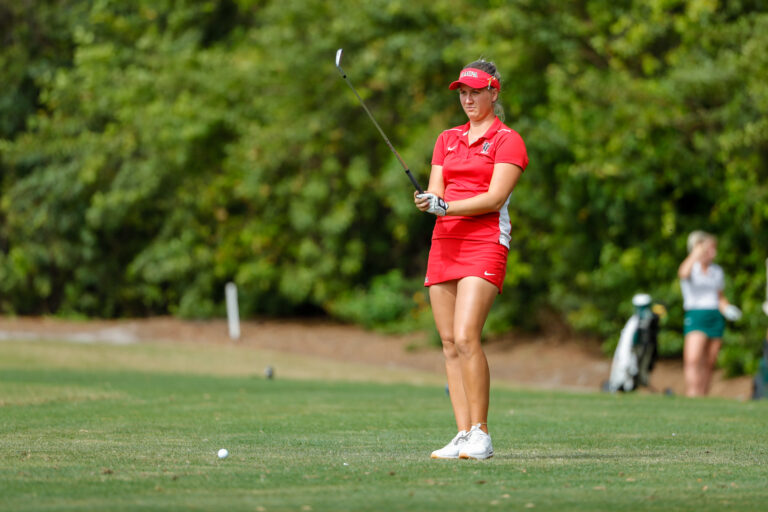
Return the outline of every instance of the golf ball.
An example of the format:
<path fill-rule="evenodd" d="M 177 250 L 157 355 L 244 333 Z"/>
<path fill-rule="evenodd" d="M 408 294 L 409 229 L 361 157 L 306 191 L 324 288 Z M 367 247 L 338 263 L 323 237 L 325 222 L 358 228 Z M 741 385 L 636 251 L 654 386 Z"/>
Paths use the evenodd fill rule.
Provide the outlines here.
<path fill-rule="evenodd" d="M 224 459 L 228 457 L 229 453 L 227 449 L 223 448 L 219 450 L 218 451 L 218 456 L 220 459 Z"/>

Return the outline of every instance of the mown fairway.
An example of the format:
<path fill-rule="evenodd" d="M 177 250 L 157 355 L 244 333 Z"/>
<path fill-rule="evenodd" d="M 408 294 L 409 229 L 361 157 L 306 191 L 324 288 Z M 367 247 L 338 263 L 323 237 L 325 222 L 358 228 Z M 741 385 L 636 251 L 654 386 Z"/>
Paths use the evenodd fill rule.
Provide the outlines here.
<path fill-rule="evenodd" d="M 431 461 L 428 454 L 454 435 L 449 404 L 442 386 L 285 379 L 265 380 L 257 367 L 251 376 L 226 372 L 249 356 L 248 349 L 221 349 L 183 344 L 141 344 L 122 347 L 45 342 L 0 342 L 0 510 L 37 510 L 436 510 L 765 510 L 768 505 L 768 404 L 644 395 L 573 394 L 493 389 L 490 424 L 497 455 L 490 461 Z M 232 455 L 219 461 L 214 453 L 225 446 Z M 204 355 L 212 371 L 206 375 L 198 360 Z"/>

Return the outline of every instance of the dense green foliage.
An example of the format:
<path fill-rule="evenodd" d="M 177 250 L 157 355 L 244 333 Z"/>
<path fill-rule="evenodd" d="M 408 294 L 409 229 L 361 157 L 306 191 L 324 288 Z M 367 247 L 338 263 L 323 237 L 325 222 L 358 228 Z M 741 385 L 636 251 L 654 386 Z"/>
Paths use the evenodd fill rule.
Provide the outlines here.
<path fill-rule="evenodd" d="M 232 279 L 239 285 L 244 314 L 305 314 L 324 311 L 371 325 L 424 317 L 425 301 L 418 298 L 433 219 L 414 210 L 409 182 L 333 66 L 335 49 L 345 48 L 345 70 L 418 178 L 426 183 L 433 142 L 441 130 L 465 121 L 456 100 L 446 87 L 463 64 L 481 56 L 495 60 L 502 72 L 506 120 L 527 142 L 531 164 L 514 194 L 510 209 L 514 230 L 506 285 L 489 322 L 491 331 L 535 327 L 554 310 L 573 327 L 614 341 L 636 291 L 648 291 L 670 308 L 664 339 L 667 352 L 679 349 L 682 308 L 676 275 L 688 231 L 702 228 L 720 235 L 720 261 L 728 276 L 727 294 L 746 314 L 727 336 L 747 371 L 762 338 L 763 267 L 768 233 L 768 10 L 766 1 L 671 0 L 478 2 L 466 0 L 399 1 L 241 0 L 176 1 L 50 0 L 35 3 L 0 1 L 0 74 L 0 312 L 113 316 L 170 313 L 196 317 L 222 314 L 223 284 Z M 387 294 L 385 282 L 395 282 L 394 306 L 367 314 L 361 304 L 379 305 Z M 376 277 L 387 275 L 374 298 L 366 298 Z"/>
<path fill-rule="evenodd" d="M 448 399 L 441 386 L 253 378 L 226 372 L 259 355 L 252 347 L 207 347 L 203 344 L 140 344 L 120 346 L 0 341 L 0 509 L 4 511 L 153 511 L 157 510 L 270 511 L 452 511 L 456 510 L 637 511 L 757 511 L 765 509 L 768 403 L 631 394 L 565 393 L 494 389 L 489 420 L 496 455 L 488 461 L 431 460 L 428 453 L 448 440 L 455 429 Z M 199 360 L 198 371 L 208 361 L 208 373 L 189 372 L 187 360 Z M 216 451 L 224 446 L 231 452 L 226 460 L 217 460 Z M 152 368 L 125 364 L 150 359 Z"/>

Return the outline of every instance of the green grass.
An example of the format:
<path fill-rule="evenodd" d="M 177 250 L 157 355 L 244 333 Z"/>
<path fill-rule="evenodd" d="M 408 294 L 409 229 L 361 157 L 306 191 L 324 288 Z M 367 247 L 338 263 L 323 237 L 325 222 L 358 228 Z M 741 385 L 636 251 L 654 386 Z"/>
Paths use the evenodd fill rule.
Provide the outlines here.
<path fill-rule="evenodd" d="M 227 374 L 226 369 L 245 357 L 248 349 L 215 351 L 195 345 L 141 344 L 127 347 L 93 346 L 58 343 L 0 342 L 0 510 L 269 510 L 382 510 L 587 510 L 739 510 L 765 510 L 768 505 L 768 403 L 641 395 L 576 394 L 493 389 L 490 421 L 496 454 L 490 461 L 431 461 L 428 454 L 454 435 L 449 403 L 442 386 L 288 379 L 263 380 L 259 369 L 252 375 Z M 215 372 L 206 374 L 192 362 L 187 373 L 178 361 L 194 361 L 202 350 Z M 219 461 L 214 453 L 225 446 L 232 455 Z M 151 356 L 152 366 L 141 362 Z"/>

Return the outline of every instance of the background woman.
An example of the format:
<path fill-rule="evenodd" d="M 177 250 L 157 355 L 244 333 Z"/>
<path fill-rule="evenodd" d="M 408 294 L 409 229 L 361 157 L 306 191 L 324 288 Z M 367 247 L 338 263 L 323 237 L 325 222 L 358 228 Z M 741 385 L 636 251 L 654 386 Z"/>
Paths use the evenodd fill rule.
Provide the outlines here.
<path fill-rule="evenodd" d="M 480 60 L 467 65 L 460 73 L 459 79 L 450 84 L 449 89 L 458 90 L 461 105 L 468 119 L 467 123 L 442 132 L 435 145 L 427 193 L 415 195 L 415 204 L 421 210 L 437 215 L 425 280 L 437 329 L 442 340 L 450 396 L 458 432 L 446 446 L 431 453 L 433 458 L 464 458 L 485 459 L 494 455 L 487 424 L 489 401 L 489 368 L 481 344 L 481 332 L 495 296 L 501 292 L 505 274 L 511 229 L 507 208 L 512 191 L 528 163 L 526 149 L 521 137 L 497 118 L 500 78 L 494 63 Z"/>
<path fill-rule="evenodd" d="M 681 264 L 678 271 L 684 302 L 684 371 L 686 396 L 702 396 L 708 394 L 714 369 L 721 346 L 725 325 L 724 317 L 730 320 L 739 320 L 741 313 L 738 308 L 730 304 L 723 294 L 724 284 L 724 273 L 721 267 L 713 262 L 717 254 L 717 237 L 703 231 L 694 231 L 688 237 L 687 246 L 689 254 Z"/>

